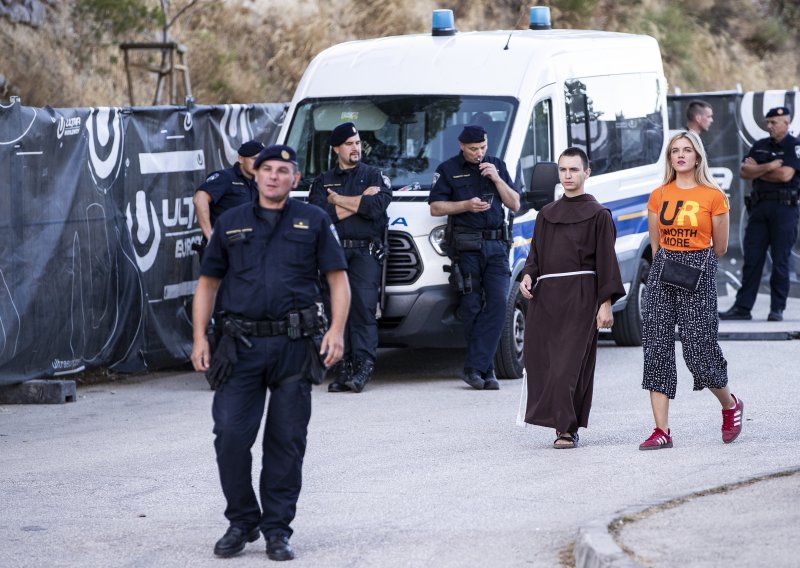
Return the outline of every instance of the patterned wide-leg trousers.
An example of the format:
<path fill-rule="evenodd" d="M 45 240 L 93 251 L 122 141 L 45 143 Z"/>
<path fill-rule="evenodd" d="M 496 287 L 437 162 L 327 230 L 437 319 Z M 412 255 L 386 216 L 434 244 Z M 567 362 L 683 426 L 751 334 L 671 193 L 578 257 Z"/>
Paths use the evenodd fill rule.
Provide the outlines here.
<path fill-rule="evenodd" d="M 727 384 L 727 363 L 718 344 L 718 320 L 716 282 L 717 260 L 712 251 L 673 251 L 660 248 L 655 256 L 648 279 L 643 318 L 643 339 L 644 361 L 642 389 L 663 393 L 673 400 L 677 387 L 677 375 L 675 351 L 675 329 L 677 325 L 686 365 L 694 379 L 693 391 L 705 388 L 724 388 Z M 697 267 L 703 267 L 698 289 L 692 292 L 660 282 L 660 276 L 665 257 Z"/>

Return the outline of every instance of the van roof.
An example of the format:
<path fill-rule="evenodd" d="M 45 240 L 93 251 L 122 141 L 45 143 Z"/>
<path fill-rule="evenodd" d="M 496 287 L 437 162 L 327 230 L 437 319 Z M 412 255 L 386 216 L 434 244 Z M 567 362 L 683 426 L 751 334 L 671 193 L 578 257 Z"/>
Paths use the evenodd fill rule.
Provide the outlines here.
<path fill-rule="evenodd" d="M 451 36 L 434 36 L 427 34 L 397 36 L 343 43 L 324 50 L 310 64 L 295 93 L 295 102 L 306 98 L 371 95 L 424 94 L 446 94 L 508 96 L 517 97 L 525 89 L 554 82 L 557 72 L 572 76 L 587 76 L 617 73 L 654 72 L 663 75 L 658 44 L 653 37 L 611 32 L 576 30 L 525 30 L 499 31 L 461 32 Z"/>

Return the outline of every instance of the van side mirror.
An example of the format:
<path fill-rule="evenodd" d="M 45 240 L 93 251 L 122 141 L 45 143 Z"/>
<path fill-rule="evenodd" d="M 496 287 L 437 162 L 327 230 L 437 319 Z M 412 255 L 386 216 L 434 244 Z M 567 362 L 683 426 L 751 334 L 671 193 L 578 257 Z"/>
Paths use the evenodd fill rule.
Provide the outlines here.
<path fill-rule="evenodd" d="M 555 200 L 555 194 L 556 186 L 559 182 L 558 169 L 556 162 L 538 162 L 534 166 L 531 177 L 529 190 L 521 196 L 521 206 L 518 215 L 532 208 L 539 210 L 545 205 Z"/>

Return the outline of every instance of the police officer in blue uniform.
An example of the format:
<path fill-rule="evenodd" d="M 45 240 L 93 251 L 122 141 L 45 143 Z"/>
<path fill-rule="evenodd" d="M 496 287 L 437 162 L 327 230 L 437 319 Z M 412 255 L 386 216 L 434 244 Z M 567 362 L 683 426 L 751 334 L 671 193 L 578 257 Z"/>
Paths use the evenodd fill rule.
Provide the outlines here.
<path fill-rule="evenodd" d="M 519 191 L 514 187 L 504 162 L 498 158 L 487 156 L 487 133 L 480 125 L 466 125 L 459 136 L 460 153 L 444 162 L 437 168 L 428 200 L 432 216 L 448 216 L 448 252 L 453 260 L 452 272 L 458 276 L 461 299 L 458 314 L 464 326 L 467 350 L 462 379 L 477 390 L 498 390 L 499 385 L 494 372 L 493 358 L 499 342 L 505 318 L 505 307 L 509 289 L 510 271 L 508 258 L 510 239 L 502 205 L 515 212 L 520 208 Z"/>
<path fill-rule="evenodd" d="M 772 272 L 770 280 L 771 301 L 767 321 L 782 321 L 790 288 L 791 252 L 798 235 L 798 200 L 800 193 L 800 141 L 789 133 L 791 114 L 787 107 L 777 107 L 770 109 L 766 115 L 769 137 L 756 141 L 741 166 L 740 175 L 743 179 L 753 180 L 753 190 L 748 200 L 748 222 L 745 232 L 743 247 L 744 260 L 742 286 L 738 291 L 734 305 L 728 310 L 719 314 L 721 320 L 748 320 L 752 319 L 751 310 L 756 300 L 768 248 L 772 259 Z"/>
<path fill-rule="evenodd" d="M 313 181 L 309 194 L 309 202 L 324 209 L 334 221 L 348 264 L 348 276 L 352 294 L 352 301 L 345 334 L 345 356 L 335 369 L 334 378 L 327 389 L 331 392 L 361 392 L 373 373 L 377 355 L 378 339 L 376 312 L 380 292 L 382 261 L 386 253 L 384 239 L 387 222 L 386 210 L 392 199 L 390 182 L 380 170 L 362 163 L 362 146 L 359 133 L 352 122 L 346 122 L 333 129 L 329 141 L 338 163 Z"/>
<path fill-rule="evenodd" d="M 196 370 L 205 372 L 215 392 L 212 410 L 217 460 L 229 527 L 213 550 L 218 557 L 229 557 L 243 550 L 246 543 L 257 540 L 261 531 L 267 540 L 267 555 L 274 560 L 289 560 L 295 555 L 288 541 L 301 487 L 301 474 L 311 407 L 311 361 L 332 365 L 342 357 L 344 346 L 343 334 L 349 306 L 349 292 L 344 255 L 329 217 L 319 208 L 288 197 L 299 181 L 295 151 L 288 146 L 274 145 L 263 150 L 254 161 L 255 177 L 259 191 L 258 200 L 228 210 L 218 218 L 203 261 L 193 306 L 194 341 L 191 359 Z M 312 351 L 307 337 L 320 331 L 317 306 L 319 272 L 326 275 L 330 288 L 332 317 L 330 327 Z M 254 491 L 251 476 L 251 448 L 256 439 L 269 392 L 263 440 L 263 463 L 260 481 L 260 505 Z M 215 322 L 223 331 L 212 354 L 206 334 L 218 290 L 217 308 L 225 312 Z"/>
<path fill-rule="evenodd" d="M 199 225 L 203 234 L 203 246 L 209 241 L 214 223 L 224 211 L 236 206 L 254 201 L 258 192 L 254 179 L 254 164 L 256 157 L 264 148 L 262 143 L 252 140 L 242 144 L 238 150 L 238 162 L 230 168 L 211 173 L 195 192 L 193 201 Z"/>

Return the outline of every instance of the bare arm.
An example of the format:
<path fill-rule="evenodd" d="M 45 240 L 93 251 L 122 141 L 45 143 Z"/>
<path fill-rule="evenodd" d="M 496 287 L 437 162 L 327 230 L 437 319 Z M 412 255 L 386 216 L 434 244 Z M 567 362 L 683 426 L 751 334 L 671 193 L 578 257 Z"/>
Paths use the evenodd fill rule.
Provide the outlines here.
<path fill-rule="evenodd" d="M 193 202 L 198 222 L 202 232 L 207 241 L 210 240 L 211 236 L 212 228 L 210 220 L 210 205 L 212 202 L 212 196 L 203 190 L 199 190 L 194 193 Z"/>
<path fill-rule="evenodd" d="M 654 257 L 660 246 L 660 239 L 657 213 L 648 210 L 648 230 L 651 246 L 652 256 Z"/>
<path fill-rule="evenodd" d="M 328 330 L 323 337 L 320 354 L 326 354 L 324 364 L 328 367 L 336 363 L 342 358 L 344 351 L 344 340 L 343 335 L 349 311 L 351 294 L 347 274 L 343 269 L 326 273 L 326 278 L 330 289 L 331 305 L 331 322 Z"/>
<path fill-rule="evenodd" d="M 783 164 L 782 160 L 775 160 L 762 164 L 758 164 L 752 157 L 747 157 L 742 164 L 740 168 L 740 176 L 744 179 L 750 180 L 759 178 L 763 178 L 767 181 L 773 181 L 764 176 L 778 169 L 782 168 Z M 788 169 L 794 171 L 790 168 Z"/>
<path fill-rule="evenodd" d="M 343 196 L 337 193 L 332 190 L 328 189 L 328 202 L 335 205 L 337 217 L 341 220 L 351 216 L 357 213 L 361 204 L 362 196 L 377 195 L 381 189 L 376 186 L 371 186 L 364 190 L 361 195 L 353 196 Z"/>
<path fill-rule="evenodd" d="M 490 205 L 484 202 L 478 197 L 471 198 L 473 199 L 462 201 L 435 201 L 430 204 L 430 211 L 432 216 L 441 216 L 454 215 L 467 212 L 472 212 L 477 213 L 485 211 L 489 209 Z"/>
<path fill-rule="evenodd" d="M 200 276 L 192 303 L 193 329 L 193 346 L 191 360 L 195 370 L 203 372 L 209 369 L 211 355 L 205 332 L 211 317 L 217 292 L 221 283 L 221 279 L 205 276 Z"/>
<path fill-rule="evenodd" d="M 729 212 L 724 213 L 712 217 L 712 240 L 714 252 L 717 257 L 721 257 L 726 253 L 729 239 Z"/>

